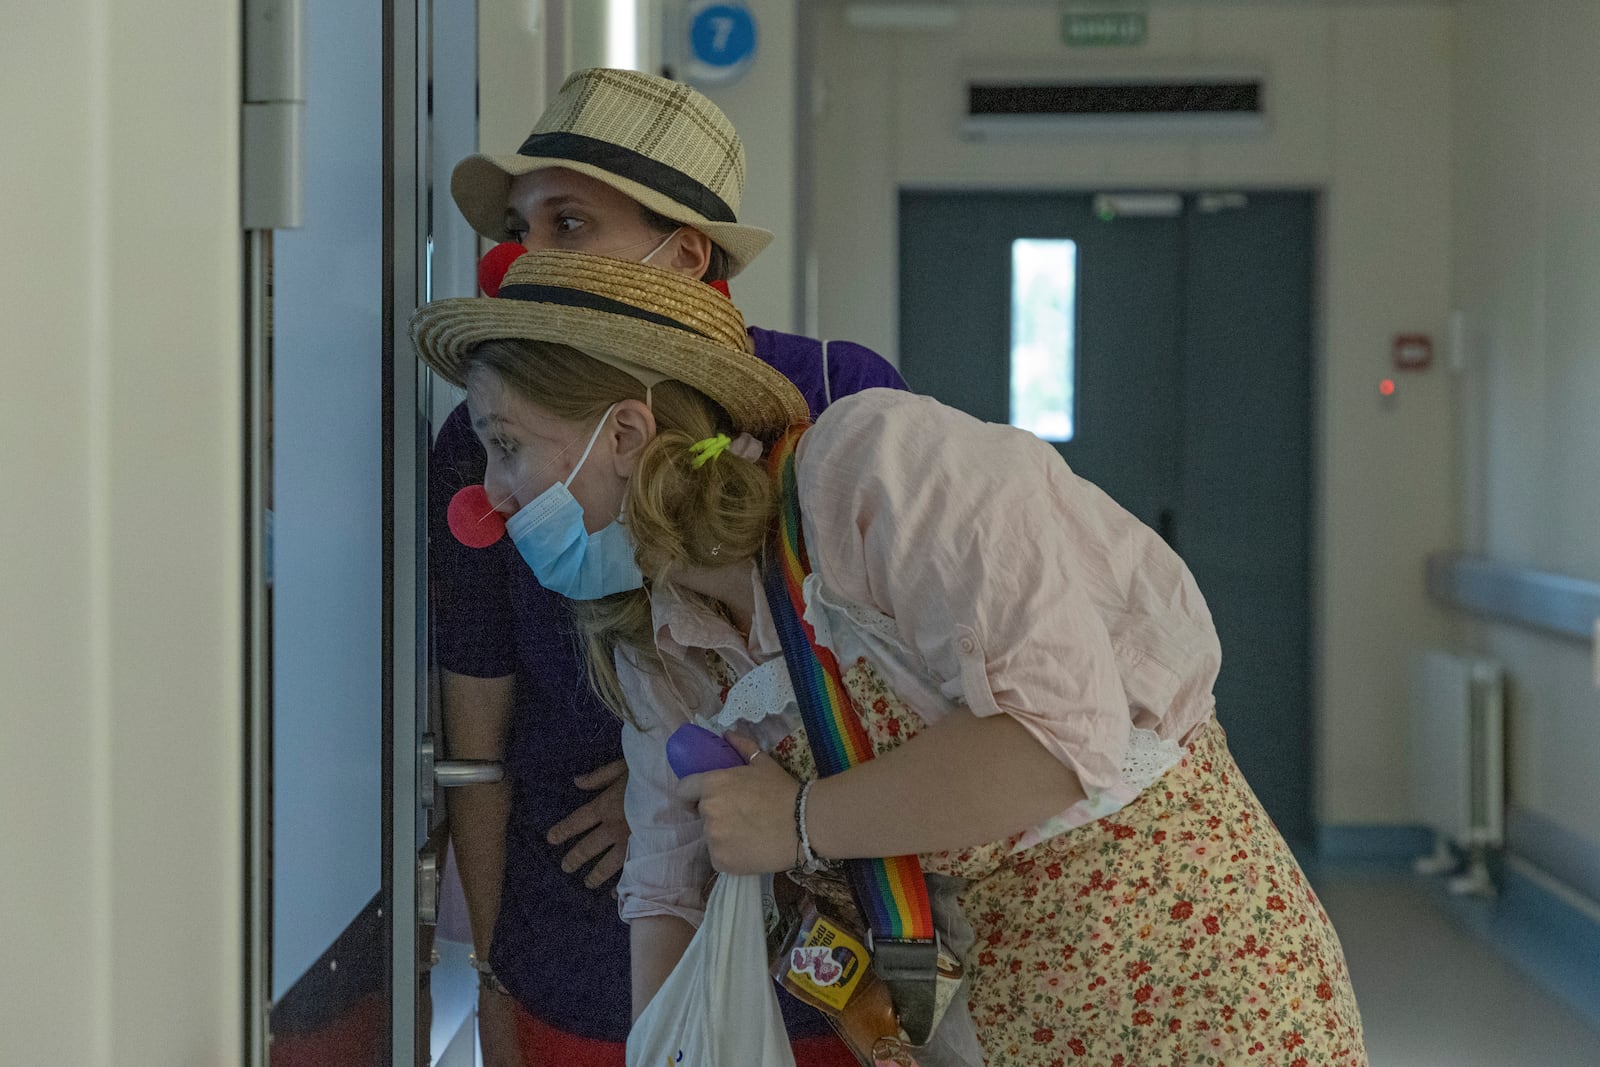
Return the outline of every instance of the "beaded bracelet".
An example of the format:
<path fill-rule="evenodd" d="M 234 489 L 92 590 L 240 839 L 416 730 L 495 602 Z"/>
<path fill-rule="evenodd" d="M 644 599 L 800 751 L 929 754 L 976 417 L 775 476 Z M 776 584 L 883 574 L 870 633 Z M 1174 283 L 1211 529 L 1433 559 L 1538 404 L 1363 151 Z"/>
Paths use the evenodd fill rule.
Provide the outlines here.
<path fill-rule="evenodd" d="M 797 794 L 795 808 L 795 819 L 799 848 L 797 859 L 802 861 L 799 865 L 803 871 L 814 872 L 832 868 L 834 864 L 816 854 L 811 846 L 807 829 L 807 808 L 809 793 L 816 779 L 805 781 Z"/>
<path fill-rule="evenodd" d="M 792 870 L 804 872 L 807 868 L 805 849 L 805 836 L 803 826 L 803 801 L 805 797 L 806 783 L 800 783 L 797 787 L 794 809 L 796 840 L 796 854 L 795 863 Z"/>

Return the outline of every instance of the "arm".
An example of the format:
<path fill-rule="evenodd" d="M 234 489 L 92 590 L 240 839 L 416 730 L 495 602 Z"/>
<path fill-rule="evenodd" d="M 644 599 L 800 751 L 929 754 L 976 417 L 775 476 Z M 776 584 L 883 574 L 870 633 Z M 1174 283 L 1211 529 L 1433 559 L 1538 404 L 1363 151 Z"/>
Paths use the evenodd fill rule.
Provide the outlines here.
<path fill-rule="evenodd" d="M 458 758 L 502 759 L 514 700 L 516 660 L 511 637 L 514 616 L 506 580 L 508 558 L 504 545 L 488 550 L 470 550 L 456 542 L 448 530 L 448 502 L 458 489 L 483 478 L 485 455 L 470 428 L 465 404 L 460 404 L 441 426 L 429 459 L 430 575 L 438 665 L 440 669 L 444 754 Z M 476 956 L 487 961 L 499 914 L 511 789 L 505 782 L 457 788 L 447 800 L 447 810 Z M 485 1065 L 507 1067 L 519 1062 L 511 1000 L 489 988 L 479 988 L 478 1028 Z"/>
<path fill-rule="evenodd" d="M 465 897 L 476 958 L 487 961 L 499 911 L 505 860 L 505 837 L 512 789 L 506 780 L 499 783 L 464 786 L 451 790 L 446 804 L 457 867 Z M 479 678 L 441 671 L 441 692 L 447 758 L 502 760 L 514 693 L 514 677 Z M 490 1067 L 509 1067 L 518 1062 L 510 997 L 482 988 L 478 998 L 478 1025 L 484 1063 Z"/>
<path fill-rule="evenodd" d="M 700 819 L 664 755 L 666 738 L 688 717 L 670 698 L 684 689 L 666 689 L 661 676 L 638 667 L 626 653 L 617 655 L 618 678 L 636 719 L 622 727 L 622 745 L 629 772 L 626 791 L 626 812 L 632 832 L 618 889 L 619 914 L 630 926 L 633 1013 L 637 1019 L 683 954 L 705 912 L 704 889 L 712 873 L 701 831 Z M 691 687 L 694 680 L 683 677 L 679 682 Z"/>
<path fill-rule="evenodd" d="M 816 574 L 836 598 L 867 605 L 894 619 L 900 635 L 958 710 L 918 709 L 941 721 L 883 758 L 812 787 L 808 826 L 815 820 L 814 850 L 830 858 L 942 850 L 993 841 L 1079 808 L 1103 813 L 1124 801 L 1121 765 L 1132 725 L 1109 630 L 1093 598 L 1114 602 L 1141 573 L 1136 553 L 1106 549 L 1104 532 L 1114 504 L 1068 472 L 1048 446 L 1019 431 L 982 424 L 931 401 L 880 390 L 836 403 L 801 443 L 798 472 L 807 545 Z M 756 788 L 758 765 L 706 776 L 701 811 L 714 861 L 723 870 L 774 870 L 793 861 L 780 854 L 793 849 L 793 785 L 773 776 Z M 751 782 L 746 794 L 726 810 L 711 803 L 711 791 L 741 777 Z M 761 823 L 747 838 L 728 826 L 742 807 Z"/>
<path fill-rule="evenodd" d="M 448 503 L 458 489 L 483 478 L 483 451 L 470 429 L 466 407 L 462 403 L 441 425 L 429 459 L 430 580 L 441 683 L 444 753 L 447 758 L 502 760 L 515 694 L 515 655 L 510 636 L 514 618 L 506 581 L 507 554 L 502 546 L 487 550 L 468 549 L 455 541 L 447 526 Z M 506 828 L 510 804 L 510 784 L 505 782 L 454 789 L 447 806 L 457 860 L 467 899 L 476 955 L 485 960 L 499 908 Z"/>
<path fill-rule="evenodd" d="M 897 748 L 869 762 L 815 783 L 807 800 L 807 831 L 814 853 L 829 860 L 926 853 L 953 850 L 1004 838 L 1056 815 L 1085 796 L 1075 774 L 1048 751 L 1021 723 L 1007 714 L 982 718 L 963 711 L 951 714 Z M 714 867 L 728 873 L 763 873 L 792 867 L 796 846 L 794 811 L 796 782 L 772 759 L 757 759 L 749 766 L 696 776 L 686 781 L 696 792 Z M 743 739 L 734 739 L 744 752 L 753 750 Z"/>
<path fill-rule="evenodd" d="M 637 1020 L 683 954 L 694 935 L 694 930 L 686 921 L 673 916 L 657 915 L 634 920 L 630 925 L 630 946 L 632 957 L 632 990 L 633 1018 Z"/>
<path fill-rule="evenodd" d="M 505 836 L 510 806 L 510 783 L 504 780 L 498 784 L 464 786 L 450 791 L 448 814 L 457 863 L 468 908 L 475 954 L 486 961 L 498 913 L 505 860 Z M 502 760 L 512 708 L 514 677 L 482 679 L 443 671 L 442 694 L 447 757 L 459 759 Z"/>
<path fill-rule="evenodd" d="M 1054 816 L 1085 797 L 1077 777 L 1008 714 L 984 718 L 957 711 L 898 748 L 852 770 L 816 783 L 808 799 L 807 830 L 814 850 L 821 856 L 834 859 L 914 854 L 962 848 L 1005 838 Z"/>
<path fill-rule="evenodd" d="M 797 469 L 807 545 L 816 576 L 836 600 L 866 605 L 893 619 L 902 639 L 931 674 L 945 698 L 980 718 L 1013 718 L 1072 774 L 1093 804 L 1122 786 L 1121 763 L 1133 724 L 1109 625 L 1116 608 L 1147 576 L 1142 543 L 1108 536 L 1123 514 L 1104 494 L 1072 474 L 1049 445 L 1024 432 L 979 422 L 925 398 L 878 389 L 837 403 L 801 442 Z M 1168 619 L 1153 616 L 1139 624 L 1158 631 Z M 931 723 L 939 708 L 919 709 Z M 1123 640 L 1138 643 L 1139 632 L 1123 634 Z"/>

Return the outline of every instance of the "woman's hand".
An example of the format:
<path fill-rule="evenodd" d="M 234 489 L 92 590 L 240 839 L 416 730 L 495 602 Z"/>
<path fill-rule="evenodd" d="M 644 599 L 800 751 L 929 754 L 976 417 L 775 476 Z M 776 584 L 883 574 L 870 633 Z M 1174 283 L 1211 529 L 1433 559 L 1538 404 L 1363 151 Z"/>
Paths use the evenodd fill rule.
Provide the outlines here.
<path fill-rule="evenodd" d="M 698 805 L 713 868 L 727 874 L 757 874 L 788 870 L 795 866 L 799 846 L 793 817 L 798 784 L 779 763 L 743 737 L 730 733 L 726 738 L 747 761 L 747 766 L 689 776 L 682 784 Z"/>

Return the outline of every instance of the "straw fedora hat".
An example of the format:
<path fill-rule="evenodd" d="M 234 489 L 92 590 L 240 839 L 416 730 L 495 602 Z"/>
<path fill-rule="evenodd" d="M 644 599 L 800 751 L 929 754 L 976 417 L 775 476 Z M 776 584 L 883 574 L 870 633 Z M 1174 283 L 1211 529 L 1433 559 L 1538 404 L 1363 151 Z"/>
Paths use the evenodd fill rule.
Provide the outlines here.
<path fill-rule="evenodd" d="M 739 224 L 737 216 L 745 177 L 745 157 L 741 139 L 724 113 L 705 96 L 687 85 L 629 70 L 592 67 L 570 75 L 516 155 L 475 154 L 462 160 L 452 172 L 451 193 L 460 211 L 478 233 L 494 241 L 506 240 L 505 221 L 510 182 L 515 177 L 545 168 L 565 167 L 604 182 L 660 215 L 703 232 L 729 255 L 729 275 L 739 273 L 773 238 L 771 231 Z"/>
<path fill-rule="evenodd" d="M 770 439 L 791 426 L 809 420 L 808 406 L 795 385 L 755 355 L 739 310 L 709 285 L 662 268 L 583 253 L 564 251 L 526 252 L 509 264 L 495 296 L 441 299 L 420 306 L 410 319 L 410 334 L 422 359 L 448 381 L 464 387 L 466 363 L 474 347 L 487 340 L 516 338 L 565 344 L 628 373 L 648 386 L 670 379 L 681 381 L 719 403 L 733 420 L 735 430 Z"/>

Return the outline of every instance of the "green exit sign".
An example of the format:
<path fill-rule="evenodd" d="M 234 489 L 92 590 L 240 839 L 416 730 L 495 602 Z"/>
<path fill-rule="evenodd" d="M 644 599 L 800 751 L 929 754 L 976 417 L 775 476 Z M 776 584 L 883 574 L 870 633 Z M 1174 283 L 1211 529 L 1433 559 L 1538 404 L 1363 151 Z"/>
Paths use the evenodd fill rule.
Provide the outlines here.
<path fill-rule="evenodd" d="M 1147 15 L 1143 12 L 1068 12 L 1063 17 L 1063 40 L 1067 45 L 1077 47 L 1131 47 L 1145 44 L 1148 33 Z"/>

